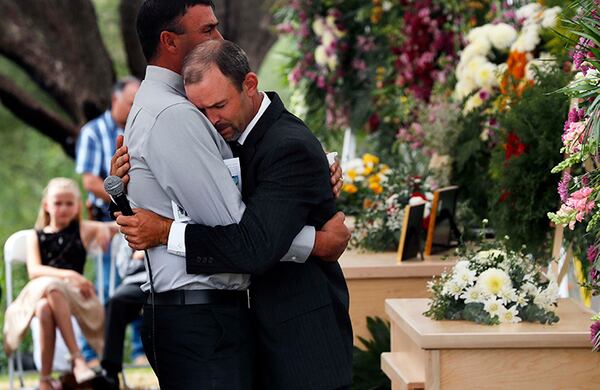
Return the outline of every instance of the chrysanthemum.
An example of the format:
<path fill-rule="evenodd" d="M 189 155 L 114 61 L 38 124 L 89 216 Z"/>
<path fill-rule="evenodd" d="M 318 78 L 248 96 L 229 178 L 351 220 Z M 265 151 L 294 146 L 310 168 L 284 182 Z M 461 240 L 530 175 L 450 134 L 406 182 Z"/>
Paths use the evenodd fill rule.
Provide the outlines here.
<path fill-rule="evenodd" d="M 495 268 L 490 268 L 482 273 L 479 277 L 477 284 L 482 291 L 487 294 L 492 295 L 498 296 L 503 290 L 512 289 L 512 283 L 507 273 L 499 269 Z"/>

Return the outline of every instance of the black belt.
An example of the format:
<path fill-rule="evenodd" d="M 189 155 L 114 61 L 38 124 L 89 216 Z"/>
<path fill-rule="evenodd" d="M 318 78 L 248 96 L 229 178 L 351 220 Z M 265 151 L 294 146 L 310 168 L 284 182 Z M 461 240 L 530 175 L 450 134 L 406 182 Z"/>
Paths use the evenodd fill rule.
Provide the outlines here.
<path fill-rule="evenodd" d="M 248 296 L 246 290 L 239 291 L 229 290 L 173 290 L 154 294 L 154 305 L 187 305 L 210 304 L 224 304 L 248 306 Z M 152 304 L 152 294 L 147 294 L 146 304 Z"/>

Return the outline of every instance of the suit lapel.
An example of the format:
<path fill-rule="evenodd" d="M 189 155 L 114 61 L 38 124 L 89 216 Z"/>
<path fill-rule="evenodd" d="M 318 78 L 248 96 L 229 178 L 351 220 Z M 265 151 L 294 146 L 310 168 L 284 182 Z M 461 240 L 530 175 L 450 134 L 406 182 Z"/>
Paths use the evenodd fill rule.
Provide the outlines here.
<path fill-rule="evenodd" d="M 265 92 L 271 101 L 271 102 L 267 109 L 260 118 L 246 139 L 240 150 L 240 160 L 243 162 L 242 169 L 250 163 L 255 155 L 257 146 L 268 130 L 279 118 L 285 109 L 284 105 L 278 95 L 274 92 Z"/>

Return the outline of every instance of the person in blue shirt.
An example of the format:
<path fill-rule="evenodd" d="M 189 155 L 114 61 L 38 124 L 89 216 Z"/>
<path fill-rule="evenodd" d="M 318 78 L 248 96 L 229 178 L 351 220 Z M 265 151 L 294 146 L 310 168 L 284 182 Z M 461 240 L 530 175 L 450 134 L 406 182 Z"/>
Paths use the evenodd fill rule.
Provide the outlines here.
<path fill-rule="evenodd" d="M 111 106 L 108 110 L 82 127 L 76 146 L 76 172 L 82 175 L 83 187 L 88 193 L 87 203 L 91 219 L 99 221 L 111 221 L 109 209 L 110 198 L 104 189 L 103 182 L 110 172 L 110 160 L 116 148 L 116 137 L 123 134 L 126 121 L 132 106 L 135 95 L 140 85 L 140 81 L 136 77 L 128 76 L 117 81 L 113 87 L 112 93 Z M 139 330 L 141 321 L 133 321 L 133 331 L 132 360 L 138 361 L 145 356 Z M 108 301 L 110 266 L 110 250 L 103 255 L 102 264 L 104 277 L 102 282 L 104 303 Z M 93 361 L 92 366 L 96 364 L 94 352 L 84 342 L 83 354 L 87 361 Z M 96 280 L 96 287 L 98 290 L 100 281 Z M 117 274 L 117 284 L 121 283 Z"/>

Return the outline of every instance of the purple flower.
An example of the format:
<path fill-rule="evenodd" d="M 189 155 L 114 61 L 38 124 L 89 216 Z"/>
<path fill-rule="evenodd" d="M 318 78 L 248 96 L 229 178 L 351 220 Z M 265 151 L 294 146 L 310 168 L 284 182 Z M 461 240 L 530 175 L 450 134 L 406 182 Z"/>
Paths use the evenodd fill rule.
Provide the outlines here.
<path fill-rule="evenodd" d="M 571 177 L 570 173 L 565 171 L 563 174 L 562 178 L 558 185 L 558 193 L 560 196 L 561 201 L 564 203 L 566 202 L 569 196 L 569 184 L 571 180 L 572 177 Z"/>

